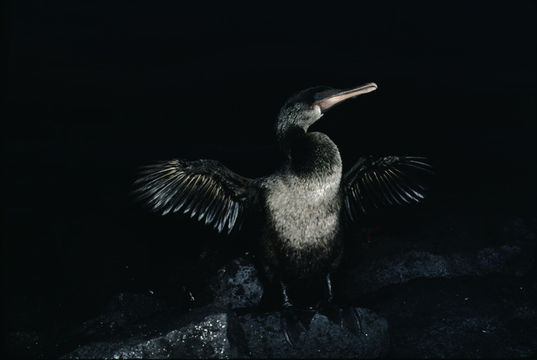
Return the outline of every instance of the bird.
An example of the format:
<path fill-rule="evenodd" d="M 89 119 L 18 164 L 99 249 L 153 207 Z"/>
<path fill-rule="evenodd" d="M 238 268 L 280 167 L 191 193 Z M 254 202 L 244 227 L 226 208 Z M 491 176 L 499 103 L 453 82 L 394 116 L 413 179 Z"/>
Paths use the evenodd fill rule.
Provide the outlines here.
<path fill-rule="evenodd" d="M 340 90 L 324 86 L 310 87 L 291 96 L 281 108 L 275 122 L 275 138 L 284 159 L 278 169 L 270 175 L 258 178 L 251 178 L 239 175 L 218 161 L 205 159 L 192 161 L 181 159 L 157 162 L 143 167 L 134 184 L 137 197 L 161 215 L 181 213 L 213 227 L 219 233 L 241 232 L 244 223 L 255 224 L 257 235 L 255 242 L 256 265 L 266 286 L 262 299 L 269 299 L 285 310 L 302 305 L 300 295 L 322 283 L 324 302 L 331 303 L 333 299 L 332 275 L 340 265 L 344 250 L 347 224 L 357 223 L 371 211 L 388 207 L 423 202 L 427 189 L 420 179 L 420 175 L 432 172 L 432 167 L 424 156 L 363 156 L 344 174 L 341 155 L 335 143 L 324 132 L 310 131 L 310 127 L 335 106 L 353 98 L 376 90 L 378 86 L 373 82 L 347 90 Z"/>

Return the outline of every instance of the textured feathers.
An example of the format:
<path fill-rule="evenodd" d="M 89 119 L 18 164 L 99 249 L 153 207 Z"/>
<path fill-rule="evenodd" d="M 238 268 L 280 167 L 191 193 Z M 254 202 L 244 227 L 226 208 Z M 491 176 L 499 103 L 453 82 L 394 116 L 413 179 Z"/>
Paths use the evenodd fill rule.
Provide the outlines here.
<path fill-rule="evenodd" d="M 369 156 L 360 158 L 344 177 L 343 183 L 345 211 L 349 219 L 354 220 L 361 214 L 365 214 L 375 209 L 396 205 L 416 203 L 423 200 L 426 188 L 420 183 L 419 179 L 423 174 L 432 173 L 432 168 L 424 157 L 400 156 L 374 157 Z"/>
<path fill-rule="evenodd" d="M 164 214 L 181 212 L 222 232 L 230 233 L 233 229 L 241 226 L 245 212 L 253 196 L 253 180 L 241 176 L 229 170 L 218 161 L 210 160 L 187 161 L 181 160 L 170 160 L 143 167 L 138 178 L 135 182 L 135 193 L 155 211 Z M 432 168 L 424 157 L 398 156 L 377 157 L 369 156 L 360 158 L 343 178 L 342 187 L 344 194 L 344 207 L 347 217 L 352 221 L 373 210 L 398 205 L 417 203 L 423 200 L 426 188 L 419 181 L 423 174 L 432 173 Z"/>
<path fill-rule="evenodd" d="M 228 234 L 235 228 L 240 227 L 243 215 L 248 204 L 250 187 L 252 180 L 241 176 L 231 171 L 217 161 L 209 160 L 188 161 L 180 160 L 170 160 L 143 167 L 140 173 L 140 177 L 134 182 L 135 188 L 135 193 L 155 211 L 164 214 L 181 212 L 212 226 L 220 232 L 225 230 Z"/>

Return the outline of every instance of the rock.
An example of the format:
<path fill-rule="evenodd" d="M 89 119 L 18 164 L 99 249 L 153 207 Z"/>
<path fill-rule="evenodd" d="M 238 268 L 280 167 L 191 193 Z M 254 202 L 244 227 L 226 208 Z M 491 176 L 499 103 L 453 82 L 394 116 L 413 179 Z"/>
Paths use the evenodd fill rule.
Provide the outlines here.
<path fill-rule="evenodd" d="M 514 275 L 490 274 L 484 277 L 473 277 L 442 279 L 419 279 L 406 283 L 387 287 L 363 298 L 365 303 L 387 318 L 390 325 L 390 335 L 391 349 L 387 357 L 412 358 L 534 358 L 537 354 L 537 329 L 534 324 L 537 320 L 536 302 L 537 296 L 537 287 L 534 273 L 519 277 Z"/>
<path fill-rule="evenodd" d="M 498 228 L 499 228 L 497 232 L 504 241 L 513 242 L 513 241 L 520 242 L 522 241 L 533 242 L 537 239 L 537 217 L 524 218 L 516 217 L 512 217 L 503 221 L 498 224 Z"/>
<path fill-rule="evenodd" d="M 258 276 L 257 271 L 253 265 L 244 258 L 238 258 L 219 269 L 215 277 L 211 282 L 210 287 L 213 293 L 214 304 L 220 306 L 233 309 L 250 307 L 254 307 L 260 302 L 263 292 L 263 287 Z"/>
<path fill-rule="evenodd" d="M 364 334 L 357 335 L 330 321 L 325 315 L 316 314 L 312 319 L 307 331 L 300 335 L 299 342 L 292 347 L 286 342 L 280 320 L 282 316 L 280 312 L 261 314 L 249 313 L 237 316 L 233 310 L 225 311 L 215 306 L 208 306 L 190 312 L 170 320 L 176 324 L 174 329 L 159 332 L 156 327 L 146 323 L 129 326 L 130 331 L 135 333 L 131 336 L 114 338 L 108 341 L 89 342 L 68 353 L 64 358 L 101 358 L 112 359 L 135 358 L 226 358 L 249 357 L 281 358 L 332 357 L 380 357 L 388 351 L 389 346 L 387 321 L 369 310 L 357 308 Z"/>
<path fill-rule="evenodd" d="M 504 245 L 496 248 L 485 248 L 473 253 L 435 254 L 428 252 L 415 250 L 383 258 L 366 260 L 350 271 L 348 270 L 343 279 L 343 286 L 346 296 L 353 299 L 365 294 L 373 292 L 390 285 L 405 283 L 411 280 L 421 278 L 449 278 L 461 276 L 482 276 L 493 273 L 508 273 L 522 276 L 534 265 L 534 253 L 515 245 Z"/>
<path fill-rule="evenodd" d="M 156 297 L 142 294 L 124 293 L 119 293 L 111 299 L 104 313 L 93 319 L 86 321 L 77 329 L 67 336 L 70 337 L 90 339 L 94 340 L 109 339 L 118 336 L 126 335 L 124 334 L 132 335 L 129 330 L 136 327 L 136 323 L 157 313 L 165 310 L 166 308 Z"/>
<path fill-rule="evenodd" d="M 68 353 L 65 358 L 283 358 L 338 357 L 342 358 L 401 357 L 452 357 L 535 356 L 537 344 L 534 324 L 536 320 L 535 253 L 535 220 L 525 221 L 516 218 L 497 225 L 502 232 L 492 242 L 469 221 L 456 228 L 457 221 L 444 225 L 440 238 L 434 238 L 436 224 L 413 240 L 413 233 L 406 233 L 406 238 L 393 235 L 361 249 L 354 261 L 342 268 L 337 285 L 346 301 L 373 309 L 357 308 L 364 334 L 357 335 L 332 322 L 324 315 L 316 314 L 292 347 L 284 338 L 281 312 L 260 313 L 255 310 L 263 291 L 256 269 L 246 258 L 237 258 L 216 271 L 208 286 L 203 283 L 203 291 L 211 305 L 197 303 L 198 308 L 188 311 L 185 306 L 168 307 L 150 295 L 121 294 L 116 297 L 104 314 L 83 324 L 70 338 L 70 344 L 79 344 L 78 348 Z M 479 235 L 479 241 L 467 247 L 468 239 Z M 457 246 L 445 243 L 454 235 Z M 29 344 L 34 338 L 18 337 Z M 214 271 L 221 265 L 214 264 Z"/>
<path fill-rule="evenodd" d="M 249 314 L 238 317 L 244 331 L 249 349 L 248 356 L 256 358 L 371 358 L 384 356 L 389 348 L 388 324 L 386 320 L 368 309 L 355 308 L 359 315 L 364 334 L 356 335 L 341 326 L 330 321 L 326 316 L 319 314 L 314 315 L 306 332 L 301 334 L 297 343 L 292 346 L 286 342 L 281 325 L 281 313 L 277 312 L 259 315 Z"/>
<path fill-rule="evenodd" d="M 42 334 L 35 331 L 11 331 L 6 334 L 6 341 L 9 346 L 7 349 L 8 358 L 44 358 L 45 346 L 42 340 Z"/>
<path fill-rule="evenodd" d="M 80 347 L 68 354 L 63 358 L 109 358 L 113 359 L 136 358 L 224 358 L 237 357 L 239 353 L 239 347 L 232 344 L 228 336 L 228 331 L 235 327 L 229 323 L 236 320 L 230 319 L 235 315 L 220 311 L 213 307 L 206 307 L 185 315 L 182 319 L 178 320 L 177 328 L 165 333 L 157 333 L 151 336 L 142 333 L 128 339 L 94 343 Z"/>

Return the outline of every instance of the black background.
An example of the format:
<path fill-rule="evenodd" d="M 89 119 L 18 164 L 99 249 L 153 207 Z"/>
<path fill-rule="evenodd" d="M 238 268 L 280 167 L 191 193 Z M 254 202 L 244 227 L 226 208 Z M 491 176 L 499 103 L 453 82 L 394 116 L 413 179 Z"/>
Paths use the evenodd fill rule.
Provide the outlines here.
<path fill-rule="evenodd" d="M 126 290 L 172 292 L 189 278 L 189 259 L 197 256 L 205 240 L 227 241 L 204 227 L 181 218 L 160 218 L 134 202 L 129 194 L 137 167 L 153 160 L 211 158 L 219 160 L 238 173 L 252 177 L 267 175 L 278 162 L 271 129 L 280 106 L 291 93 L 316 84 L 345 88 L 372 81 L 379 85 L 379 90 L 333 109 L 314 128 L 327 133 L 338 145 L 347 169 L 363 154 L 408 154 L 429 156 L 438 171 L 428 206 L 429 212 L 491 216 L 536 214 L 536 6 L 534 1 L 477 1 L 456 3 L 356 2 L 351 6 L 332 2 L 289 5 L 212 3 L 99 1 L 83 2 L 57 1 L 7 2 L 8 77 L 7 120 L 3 126 L 4 158 L 4 210 L 3 241 L 4 307 L 7 330 L 28 329 L 58 333 L 99 312 L 111 294 Z"/>

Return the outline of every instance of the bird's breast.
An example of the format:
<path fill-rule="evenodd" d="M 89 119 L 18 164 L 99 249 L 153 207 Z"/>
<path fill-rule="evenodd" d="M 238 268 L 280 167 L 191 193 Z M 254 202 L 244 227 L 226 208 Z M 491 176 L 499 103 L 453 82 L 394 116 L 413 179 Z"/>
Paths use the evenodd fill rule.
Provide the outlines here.
<path fill-rule="evenodd" d="M 278 242 L 281 247 L 298 250 L 308 247 L 327 247 L 332 239 L 339 230 L 339 219 L 341 204 L 340 193 L 341 169 L 338 168 L 327 174 L 307 177 L 290 174 L 278 174 L 268 179 L 266 183 L 266 208 L 268 215 L 268 224 L 273 232 L 278 238 L 273 240 Z"/>

